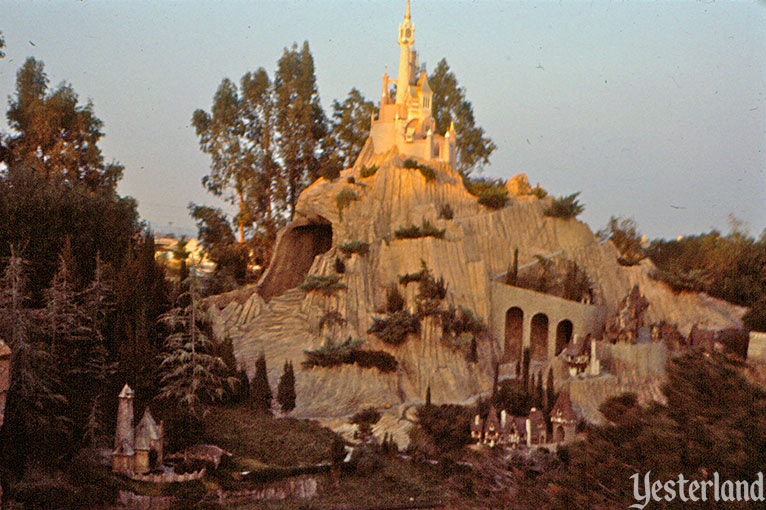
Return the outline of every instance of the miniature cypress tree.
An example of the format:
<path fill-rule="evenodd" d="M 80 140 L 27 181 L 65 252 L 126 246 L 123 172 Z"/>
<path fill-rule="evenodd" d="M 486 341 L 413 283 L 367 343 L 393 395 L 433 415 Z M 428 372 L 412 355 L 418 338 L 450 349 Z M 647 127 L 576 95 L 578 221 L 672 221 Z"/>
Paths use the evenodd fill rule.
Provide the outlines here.
<path fill-rule="evenodd" d="M 528 394 L 529 392 L 529 378 L 530 356 L 530 351 L 529 347 L 525 347 L 523 351 L 522 368 L 522 377 L 524 392 Z"/>
<path fill-rule="evenodd" d="M 542 378 L 542 373 L 539 373 L 537 377 L 537 382 L 535 392 L 535 404 L 538 409 L 543 409 L 544 401 L 543 383 Z"/>
<path fill-rule="evenodd" d="M 268 380 L 265 356 L 262 352 L 256 363 L 256 370 L 255 375 L 252 380 L 251 396 L 254 404 L 257 409 L 262 410 L 271 414 L 271 408 L 272 392 Z"/>
<path fill-rule="evenodd" d="M 477 342 L 475 336 L 471 338 L 470 348 L 467 357 L 467 361 L 471 363 L 478 363 L 478 349 Z"/>
<path fill-rule="evenodd" d="M 430 384 L 427 388 L 425 403 L 425 407 L 428 408 L 430 408 L 432 404 L 431 397 L 431 391 Z"/>
<path fill-rule="evenodd" d="M 277 390 L 277 399 L 283 412 L 288 413 L 292 411 L 295 407 L 296 402 L 295 377 L 292 364 L 291 362 L 286 361 L 284 366 L 283 373 L 280 379 Z"/>
<path fill-rule="evenodd" d="M 552 369 L 549 369 L 546 382 L 545 407 L 546 415 L 549 414 L 554 404 L 554 379 Z"/>

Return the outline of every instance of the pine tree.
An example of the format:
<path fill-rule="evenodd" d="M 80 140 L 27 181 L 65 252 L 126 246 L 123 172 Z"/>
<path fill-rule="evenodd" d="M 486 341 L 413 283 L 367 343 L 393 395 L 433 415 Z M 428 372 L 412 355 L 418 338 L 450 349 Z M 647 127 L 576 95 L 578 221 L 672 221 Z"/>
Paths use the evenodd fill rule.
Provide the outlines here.
<path fill-rule="evenodd" d="M 272 392 L 269 383 L 265 355 L 261 353 L 256 362 L 256 371 L 251 383 L 251 397 L 256 409 L 266 412 L 271 413 L 272 399 Z"/>
<path fill-rule="evenodd" d="M 277 400 L 279 403 L 283 413 L 290 413 L 295 407 L 296 402 L 295 381 L 295 376 L 291 362 L 286 361 L 284 366 L 283 373 L 278 384 L 277 393 Z"/>
<path fill-rule="evenodd" d="M 542 376 L 542 372 L 537 375 L 537 378 L 535 392 L 535 406 L 539 409 L 543 409 L 544 403 L 544 396 Z"/>
<path fill-rule="evenodd" d="M 212 341 L 207 335 L 203 326 L 209 319 L 203 306 L 199 281 L 193 273 L 187 282 L 189 305 L 174 309 L 162 315 L 160 320 L 171 332 L 166 339 L 164 351 L 160 354 L 161 360 L 160 369 L 163 375 L 160 380 L 161 387 L 158 397 L 175 403 L 185 412 L 192 416 L 199 417 L 205 414 L 211 405 L 221 401 L 226 397 L 229 389 L 235 387 L 237 379 L 230 374 L 230 370 L 222 358 L 211 353 L 213 350 Z"/>
<path fill-rule="evenodd" d="M 545 405 L 546 417 L 550 412 L 555 402 L 554 378 L 552 369 L 551 367 L 548 371 L 546 386 L 545 401 L 546 399 Z"/>
<path fill-rule="evenodd" d="M 529 394 L 529 379 L 530 357 L 530 350 L 528 346 L 523 349 L 522 366 L 522 379 L 523 387 L 525 394 Z"/>
<path fill-rule="evenodd" d="M 11 351 L 11 385 L 8 391 L 5 421 L 0 439 L 3 454 L 2 463 L 8 467 L 14 467 L 19 473 L 23 471 L 27 456 L 32 453 L 37 436 L 44 431 L 51 434 L 63 433 L 66 420 L 64 414 L 66 399 L 60 392 L 59 373 L 45 345 L 35 338 L 41 336 L 39 315 L 25 306 L 28 300 L 26 289 L 25 261 L 18 255 L 15 247 L 11 246 L 11 255 L 0 279 L 0 335 L 7 341 Z"/>
<path fill-rule="evenodd" d="M 425 402 L 425 405 L 426 409 L 430 409 L 432 405 L 430 383 L 427 387 Z"/>

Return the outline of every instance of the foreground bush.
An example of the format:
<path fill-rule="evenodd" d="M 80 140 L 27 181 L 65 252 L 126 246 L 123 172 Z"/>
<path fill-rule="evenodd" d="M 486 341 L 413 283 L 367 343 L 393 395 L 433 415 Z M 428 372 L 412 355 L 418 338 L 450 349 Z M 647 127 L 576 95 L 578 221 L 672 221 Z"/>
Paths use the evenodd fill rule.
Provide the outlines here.
<path fill-rule="evenodd" d="M 348 256 L 355 254 L 366 255 L 369 251 L 370 243 L 358 240 L 354 240 L 337 246 L 342 252 Z"/>
<path fill-rule="evenodd" d="M 491 209 L 500 209 L 505 206 L 509 199 L 507 189 L 503 188 L 491 188 L 481 191 L 478 197 L 478 203 Z"/>

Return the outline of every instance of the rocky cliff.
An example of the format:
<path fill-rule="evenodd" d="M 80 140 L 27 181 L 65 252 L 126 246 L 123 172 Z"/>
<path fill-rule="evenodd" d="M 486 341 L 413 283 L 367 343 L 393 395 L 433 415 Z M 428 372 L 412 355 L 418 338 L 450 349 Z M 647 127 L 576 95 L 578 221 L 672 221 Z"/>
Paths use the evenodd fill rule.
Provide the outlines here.
<path fill-rule="evenodd" d="M 467 192 L 459 175 L 444 163 L 428 162 L 437 175 L 430 180 L 416 169 L 403 168 L 403 158 L 394 151 L 376 156 L 369 141 L 353 168 L 347 169 L 334 181 L 319 179 L 300 195 L 293 221 L 280 233 L 272 263 L 258 285 L 210 300 L 218 334 L 232 337 L 236 358 L 251 374 L 259 352 L 265 352 L 272 384 L 275 388 L 285 359 L 292 359 L 297 369 L 304 357 L 304 350 L 318 348 L 323 342 L 318 323 L 327 311 L 337 312 L 347 321 L 335 335 L 340 340 L 349 336 L 366 340 L 362 348 L 387 351 L 400 362 L 396 372 L 387 374 L 354 365 L 297 370 L 297 416 L 339 417 L 356 411 L 361 405 L 395 408 L 404 403 L 422 400 L 430 383 L 434 402 L 457 402 L 490 388 L 494 363 L 502 357 L 504 332 L 494 331 L 478 344 L 478 363 L 467 363 L 465 353 L 444 345 L 437 320 L 426 318 L 420 338 L 411 338 L 401 346 L 388 345 L 366 331 L 385 305 L 385 288 L 398 280 L 398 275 L 419 271 L 422 261 L 448 284 L 446 303 L 465 306 L 489 324 L 491 307 L 489 281 L 507 270 L 517 247 L 520 266 L 535 260 L 535 255 L 557 255 L 576 262 L 589 276 L 597 300 L 609 314 L 615 312 L 619 302 L 636 283 L 651 304 L 646 315 L 648 322 L 667 321 L 686 333 L 696 323 L 712 329 L 739 327 L 742 309 L 704 295 L 692 293 L 674 294 L 667 286 L 650 278 L 652 265 L 648 260 L 630 268 L 617 264 L 618 253 L 611 243 L 601 244 L 584 222 L 546 217 L 542 212 L 551 199 L 514 195 L 505 207 L 496 211 L 477 204 L 477 198 Z M 336 258 L 345 267 L 340 280 L 346 288 L 329 296 L 297 288 L 307 275 L 332 275 L 338 269 Z M 426 220 L 446 232 L 442 240 L 432 237 L 402 240 L 395 238 L 397 228 L 421 224 Z M 369 242 L 369 252 L 345 256 L 338 246 L 353 241 Z M 408 306 L 413 306 L 416 283 L 403 288 Z M 452 219 L 439 218 L 440 209 L 448 205 L 454 213 Z"/>

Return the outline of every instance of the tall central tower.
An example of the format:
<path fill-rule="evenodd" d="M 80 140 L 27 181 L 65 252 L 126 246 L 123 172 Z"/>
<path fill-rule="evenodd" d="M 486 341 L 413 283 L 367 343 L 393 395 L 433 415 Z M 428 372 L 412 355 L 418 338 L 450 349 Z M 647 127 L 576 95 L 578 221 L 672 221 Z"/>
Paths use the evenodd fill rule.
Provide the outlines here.
<path fill-rule="evenodd" d="M 399 32 L 398 43 L 400 46 L 400 58 L 398 71 L 397 84 L 396 103 L 400 104 L 405 102 L 408 90 L 410 78 L 410 48 L 414 42 L 414 26 L 411 22 L 410 11 L 410 0 L 407 0 L 407 4 L 405 16 L 403 23 L 399 27 Z"/>

